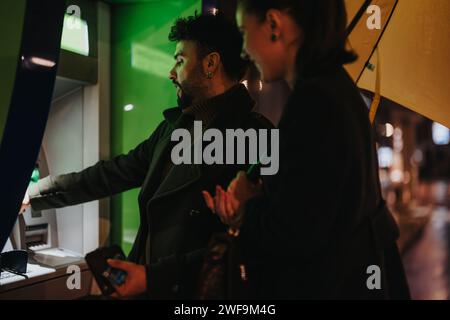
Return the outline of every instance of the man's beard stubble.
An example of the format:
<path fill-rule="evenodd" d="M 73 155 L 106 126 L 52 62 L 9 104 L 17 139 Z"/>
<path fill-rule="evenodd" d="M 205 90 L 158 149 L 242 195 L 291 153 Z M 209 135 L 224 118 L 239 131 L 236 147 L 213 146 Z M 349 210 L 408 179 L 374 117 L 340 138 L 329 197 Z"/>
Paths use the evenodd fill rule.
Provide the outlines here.
<path fill-rule="evenodd" d="M 205 99 L 207 87 L 204 83 L 204 78 L 201 66 L 199 63 L 192 71 L 189 77 L 181 83 L 174 81 L 173 82 L 180 88 L 181 92 L 180 96 L 177 95 L 177 102 L 179 107 L 183 109 L 191 106 L 196 103 Z"/>

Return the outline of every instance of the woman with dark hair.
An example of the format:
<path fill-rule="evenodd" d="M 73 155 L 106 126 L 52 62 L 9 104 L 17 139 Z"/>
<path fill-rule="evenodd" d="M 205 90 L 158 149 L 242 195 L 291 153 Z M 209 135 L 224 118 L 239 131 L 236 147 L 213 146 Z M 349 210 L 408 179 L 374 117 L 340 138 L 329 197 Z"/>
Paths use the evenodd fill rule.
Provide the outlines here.
<path fill-rule="evenodd" d="M 376 151 L 366 107 L 355 84 L 343 68 L 343 64 L 354 61 L 355 55 L 345 49 L 346 33 L 346 12 L 343 0 L 240 0 L 236 17 L 244 39 L 244 49 L 260 71 L 263 80 L 268 82 L 283 79 L 289 84 L 292 92 L 279 124 L 280 136 L 279 172 L 272 176 L 266 176 L 256 184 L 251 183 L 242 171 L 231 183 L 226 191 L 217 185 L 215 197 L 204 191 L 205 203 L 229 226 L 240 231 L 240 242 L 247 261 L 247 271 L 254 298 L 359 299 L 409 299 L 409 292 L 396 243 L 398 228 L 382 198 L 379 184 Z"/>

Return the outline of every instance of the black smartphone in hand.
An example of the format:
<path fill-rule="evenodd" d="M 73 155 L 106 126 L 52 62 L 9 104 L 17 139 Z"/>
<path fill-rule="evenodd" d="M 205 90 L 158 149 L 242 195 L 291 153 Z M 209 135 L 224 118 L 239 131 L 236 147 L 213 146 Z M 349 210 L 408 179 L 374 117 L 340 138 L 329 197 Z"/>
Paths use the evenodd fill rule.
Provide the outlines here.
<path fill-rule="evenodd" d="M 121 248 L 116 245 L 99 248 L 87 254 L 85 259 L 102 293 L 107 296 L 111 295 L 115 290 L 113 285 L 121 286 L 125 281 L 127 274 L 124 270 L 110 267 L 107 262 L 108 259 L 125 260 L 126 258 Z"/>

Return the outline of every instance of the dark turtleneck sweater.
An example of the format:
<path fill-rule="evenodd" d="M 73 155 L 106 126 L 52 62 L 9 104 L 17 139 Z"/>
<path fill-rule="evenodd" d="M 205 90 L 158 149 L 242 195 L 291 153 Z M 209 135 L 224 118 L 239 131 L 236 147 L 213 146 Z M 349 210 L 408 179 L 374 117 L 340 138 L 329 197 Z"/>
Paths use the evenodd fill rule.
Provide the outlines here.
<path fill-rule="evenodd" d="M 219 116 L 221 112 L 226 112 L 226 104 L 230 97 L 237 93 L 240 90 L 242 90 L 242 84 L 236 84 L 222 94 L 213 97 L 205 100 L 201 102 L 185 108 L 182 110 L 183 114 L 193 115 L 194 120 L 203 122 L 203 128 L 207 128 L 217 116 Z"/>

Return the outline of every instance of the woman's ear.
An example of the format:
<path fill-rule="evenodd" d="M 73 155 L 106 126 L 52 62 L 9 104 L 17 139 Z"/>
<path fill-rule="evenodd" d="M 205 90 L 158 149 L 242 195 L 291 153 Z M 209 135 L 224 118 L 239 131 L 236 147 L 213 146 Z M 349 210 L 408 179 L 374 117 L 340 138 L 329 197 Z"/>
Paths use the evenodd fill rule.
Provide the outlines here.
<path fill-rule="evenodd" d="M 215 52 L 213 52 L 209 54 L 203 59 L 203 68 L 205 75 L 209 78 L 210 78 L 218 71 L 219 65 L 221 61 L 219 53 Z"/>
<path fill-rule="evenodd" d="M 270 39 L 272 42 L 276 42 L 280 37 L 281 36 L 282 24 L 282 14 L 280 10 L 273 9 L 269 9 L 266 14 L 266 20 L 268 23 L 270 30 Z"/>

